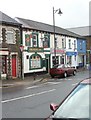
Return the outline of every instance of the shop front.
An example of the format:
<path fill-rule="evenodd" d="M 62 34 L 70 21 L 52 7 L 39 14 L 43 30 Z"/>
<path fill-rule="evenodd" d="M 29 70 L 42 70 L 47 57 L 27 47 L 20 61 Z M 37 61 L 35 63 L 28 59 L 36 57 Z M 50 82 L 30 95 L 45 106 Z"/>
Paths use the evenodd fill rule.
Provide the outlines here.
<path fill-rule="evenodd" d="M 28 47 L 28 50 L 26 51 L 24 51 L 24 58 L 23 56 L 24 62 L 24 74 L 31 73 L 44 72 L 48 72 L 49 71 L 50 59 L 50 52 L 45 52 L 43 48 L 34 48 Z"/>
<path fill-rule="evenodd" d="M 78 53 L 78 68 L 85 67 L 86 65 L 86 54 L 82 53 Z"/>
<path fill-rule="evenodd" d="M 72 67 L 76 67 L 77 65 L 77 52 L 66 52 L 66 64 L 68 64 L 72 66 Z"/>
<path fill-rule="evenodd" d="M 9 50 L 1 50 L 0 53 L 0 77 L 1 79 L 5 79 L 16 78 L 20 76 L 19 73 L 20 75 L 20 70 L 17 68 L 19 68 L 18 57 L 18 53 L 16 52 L 9 52 Z"/>
<path fill-rule="evenodd" d="M 55 51 L 52 47 L 50 52 L 51 54 L 51 69 L 55 64 L 55 56 L 56 58 L 56 64 L 65 64 L 65 50 L 63 49 L 57 48 L 56 51 Z M 56 56 L 55 55 L 56 52 Z"/>
<path fill-rule="evenodd" d="M 1 78 L 6 79 L 7 75 L 7 61 L 9 52 L 6 50 L 1 50 L 0 53 L 0 75 L 1 77 L 0 78 L 3 79 Z"/>

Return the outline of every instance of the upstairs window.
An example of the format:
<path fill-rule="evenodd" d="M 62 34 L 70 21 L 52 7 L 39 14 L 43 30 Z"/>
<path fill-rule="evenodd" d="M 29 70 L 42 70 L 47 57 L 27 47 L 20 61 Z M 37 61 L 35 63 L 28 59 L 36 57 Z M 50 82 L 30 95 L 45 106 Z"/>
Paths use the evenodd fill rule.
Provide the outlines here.
<path fill-rule="evenodd" d="M 32 47 L 38 47 L 38 34 L 34 33 L 33 32 L 32 39 Z"/>
<path fill-rule="evenodd" d="M 32 35 L 30 34 L 26 34 L 25 37 L 25 45 L 27 46 L 31 46 L 31 39 Z"/>
<path fill-rule="evenodd" d="M 10 44 L 15 43 L 15 39 L 14 32 L 9 30 L 8 32 L 7 30 L 7 43 L 12 43 Z"/>
<path fill-rule="evenodd" d="M 49 35 L 44 35 L 43 46 L 45 48 L 49 48 Z"/>
<path fill-rule="evenodd" d="M 69 44 L 68 42 L 69 48 L 70 50 L 71 48 L 71 40 L 69 38 Z"/>
<path fill-rule="evenodd" d="M 76 40 L 74 40 L 74 49 L 76 49 Z"/>
<path fill-rule="evenodd" d="M 63 38 L 62 40 L 62 47 L 64 50 L 65 46 L 65 42 Z"/>
<path fill-rule="evenodd" d="M 80 50 L 82 50 L 82 40 L 80 43 Z"/>

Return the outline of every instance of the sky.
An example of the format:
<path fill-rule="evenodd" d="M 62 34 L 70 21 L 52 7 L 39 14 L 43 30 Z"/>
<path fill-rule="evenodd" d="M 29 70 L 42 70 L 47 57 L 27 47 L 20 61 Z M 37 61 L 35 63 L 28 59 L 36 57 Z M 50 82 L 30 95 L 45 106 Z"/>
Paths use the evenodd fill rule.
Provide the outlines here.
<path fill-rule="evenodd" d="M 53 25 L 53 8 L 53 6 L 55 10 L 56 10 L 60 8 L 63 14 L 61 15 L 57 14 L 57 11 L 54 15 L 55 15 L 55 26 L 58 26 L 64 28 L 80 27 L 84 26 L 88 26 L 89 24 L 89 6 L 90 0 L 0 0 L 0 11 L 4 12 L 4 13 L 13 18 L 18 17 L 32 20 L 49 24 Z"/>

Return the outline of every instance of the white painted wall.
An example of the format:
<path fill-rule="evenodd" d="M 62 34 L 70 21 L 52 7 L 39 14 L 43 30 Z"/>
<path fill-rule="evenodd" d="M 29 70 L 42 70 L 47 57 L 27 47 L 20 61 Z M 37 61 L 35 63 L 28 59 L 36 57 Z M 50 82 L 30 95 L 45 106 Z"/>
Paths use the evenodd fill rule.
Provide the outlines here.
<path fill-rule="evenodd" d="M 77 49 L 75 49 L 74 48 L 74 40 L 76 40 L 76 48 L 77 48 L 77 39 L 72 37 L 66 37 L 66 52 L 77 52 Z M 78 60 L 77 62 L 78 57 L 76 55 L 76 60 L 74 54 L 71 59 L 72 59 L 71 67 L 72 66 L 77 66 L 78 64 Z M 69 38 L 71 41 L 71 49 L 69 49 Z M 66 56 L 66 65 L 67 63 L 67 54 Z"/>

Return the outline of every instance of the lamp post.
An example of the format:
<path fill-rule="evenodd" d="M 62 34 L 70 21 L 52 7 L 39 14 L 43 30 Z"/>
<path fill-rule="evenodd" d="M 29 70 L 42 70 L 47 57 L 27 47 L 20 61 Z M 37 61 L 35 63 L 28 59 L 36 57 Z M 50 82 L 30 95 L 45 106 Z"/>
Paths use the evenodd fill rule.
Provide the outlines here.
<path fill-rule="evenodd" d="M 56 66 L 56 44 L 55 31 L 55 14 L 57 11 L 60 16 L 62 13 L 60 8 L 56 10 L 54 8 L 53 6 L 53 26 L 54 38 L 54 62 Z"/>
<path fill-rule="evenodd" d="M 24 46 L 22 45 L 20 46 L 21 56 L 21 76 L 24 81 L 24 64 L 23 66 L 24 62 L 24 52 L 23 54 L 24 50 Z"/>

